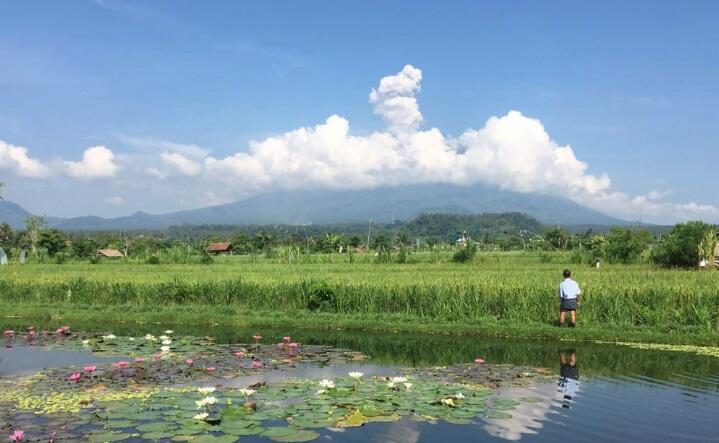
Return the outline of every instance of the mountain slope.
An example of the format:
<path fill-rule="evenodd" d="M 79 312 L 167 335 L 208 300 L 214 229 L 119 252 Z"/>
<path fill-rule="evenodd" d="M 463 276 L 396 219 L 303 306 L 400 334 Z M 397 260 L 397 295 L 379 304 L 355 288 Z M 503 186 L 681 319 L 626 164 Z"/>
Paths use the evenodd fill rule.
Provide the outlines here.
<path fill-rule="evenodd" d="M 32 216 L 32 214 L 13 202 L 5 201 L 0 201 L 0 223 L 7 223 L 15 229 L 19 229 L 24 227 L 24 223 L 26 219 Z"/>
<path fill-rule="evenodd" d="M 378 222 L 390 222 L 395 219 L 409 220 L 423 213 L 444 213 L 467 214 L 518 212 L 526 214 L 545 224 L 577 225 L 582 224 L 614 225 L 627 223 L 562 198 L 537 194 L 524 194 L 483 186 L 458 186 L 441 184 L 376 188 L 367 190 L 345 190 L 289 191 L 266 194 L 228 204 L 158 215 L 152 215 L 141 212 L 129 216 L 110 219 L 95 217 L 80 217 L 59 221 L 56 225 L 59 229 L 76 230 L 162 229 L 173 225 L 196 224 L 317 224 L 352 222 L 365 222 L 371 218 Z"/>

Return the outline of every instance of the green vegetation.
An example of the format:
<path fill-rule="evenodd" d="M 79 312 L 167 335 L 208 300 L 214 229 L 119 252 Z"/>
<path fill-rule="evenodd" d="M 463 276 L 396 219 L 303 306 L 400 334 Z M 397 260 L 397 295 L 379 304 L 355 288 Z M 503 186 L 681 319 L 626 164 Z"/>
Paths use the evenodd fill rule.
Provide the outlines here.
<path fill-rule="evenodd" d="M 375 254 L 355 254 L 350 262 L 346 254 L 311 255 L 314 262 L 287 261 L 286 257 L 265 258 L 261 256 L 216 257 L 211 264 L 178 265 L 123 261 L 92 264 L 84 263 L 10 265 L 0 271 L 0 305 L 5 313 L 30 312 L 71 315 L 74 310 L 86 307 L 100 316 L 115 312 L 119 317 L 133 313 L 128 319 L 144 320 L 163 313 L 162 309 L 175 309 L 180 312 L 163 312 L 178 322 L 205 322 L 218 320 L 224 323 L 250 322 L 270 326 L 288 318 L 304 319 L 304 326 L 331 324 L 335 327 L 416 330 L 447 333 L 474 332 L 529 336 L 557 336 L 684 343 L 707 343 L 719 331 L 719 273 L 661 269 L 646 265 L 605 265 L 600 270 L 571 264 L 560 253 L 478 253 L 471 262 L 460 265 L 451 262 L 451 252 L 438 254 L 417 252 L 410 255 L 411 263 L 375 263 Z M 580 326 L 575 332 L 556 328 L 557 304 L 556 288 L 564 267 L 571 267 L 585 294 L 579 314 Z"/>

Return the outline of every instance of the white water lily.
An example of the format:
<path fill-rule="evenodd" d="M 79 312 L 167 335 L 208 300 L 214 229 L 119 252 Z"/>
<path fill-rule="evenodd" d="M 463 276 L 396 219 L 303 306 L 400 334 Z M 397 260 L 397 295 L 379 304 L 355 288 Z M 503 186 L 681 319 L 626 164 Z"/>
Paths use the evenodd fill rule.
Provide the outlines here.
<path fill-rule="evenodd" d="M 168 346 L 161 346 L 160 349 L 162 352 L 168 352 L 170 351 L 170 347 Z"/>
<path fill-rule="evenodd" d="M 329 389 L 335 388 L 335 384 L 332 380 L 324 379 L 319 382 L 319 385 L 324 388 Z"/>
<path fill-rule="evenodd" d="M 211 406 L 215 404 L 217 400 L 216 398 L 212 396 L 208 396 L 200 400 L 195 401 L 196 405 L 197 405 L 197 409 L 200 409 L 207 406 Z"/>
<path fill-rule="evenodd" d="M 130 341 L 133 342 L 135 341 L 135 338 L 131 337 L 127 339 Z"/>
<path fill-rule="evenodd" d="M 157 341 L 157 339 L 154 335 L 150 334 L 146 334 L 144 338 L 149 341 Z"/>
<path fill-rule="evenodd" d="M 403 384 L 408 391 L 413 385 L 412 383 L 407 382 L 403 383 Z"/>
<path fill-rule="evenodd" d="M 465 395 L 463 393 L 459 392 L 454 396 L 456 399 L 460 399 L 460 400 L 465 398 Z"/>
<path fill-rule="evenodd" d="M 164 345 L 170 345 L 172 342 L 172 340 L 168 339 L 166 339 L 161 342 Z"/>
<path fill-rule="evenodd" d="M 194 416 L 193 418 L 196 420 L 205 420 L 209 415 L 209 413 L 205 412 L 201 413 L 199 413 Z"/>
<path fill-rule="evenodd" d="M 168 335 L 170 335 L 174 333 L 174 331 L 172 330 L 165 330 L 164 333 Z"/>
<path fill-rule="evenodd" d="M 396 383 L 392 381 L 389 381 L 387 384 L 388 388 L 392 389 L 393 388 L 395 387 Z"/>
<path fill-rule="evenodd" d="M 448 406 L 455 406 L 454 400 L 451 398 L 445 398 L 441 400 L 441 403 Z"/>
<path fill-rule="evenodd" d="M 111 340 L 116 338 L 116 336 L 112 334 L 107 334 L 109 335 L 104 335 L 102 336 L 103 340 Z"/>
<path fill-rule="evenodd" d="M 161 335 L 159 338 L 159 339 L 164 341 L 165 340 L 169 339 L 170 338 L 166 335 Z"/>
<path fill-rule="evenodd" d="M 364 376 L 365 375 L 361 372 L 349 372 L 348 376 L 349 375 L 352 379 L 358 380 Z"/>
<path fill-rule="evenodd" d="M 82 340 L 82 345 L 85 347 L 89 346 L 90 341 L 88 340 Z"/>
<path fill-rule="evenodd" d="M 327 391 L 325 389 L 321 389 L 319 390 L 318 390 L 316 394 L 319 395 L 325 394 Z"/>
<path fill-rule="evenodd" d="M 239 392 L 245 397 L 251 397 L 256 391 L 252 389 L 240 389 Z"/>
<path fill-rule="evenodd" d="M 200 387 L 196 390 L 198 390 L 198 392 L 204 395 L 206 395 L 215 392 L 216 388 L 214 387 Z"/>
<path fill-rule="evenodd" d="M 409 380 L 405 377 L 394 377 L 390 380 L 396 384 L 403 383 L 407 382 Z"/>

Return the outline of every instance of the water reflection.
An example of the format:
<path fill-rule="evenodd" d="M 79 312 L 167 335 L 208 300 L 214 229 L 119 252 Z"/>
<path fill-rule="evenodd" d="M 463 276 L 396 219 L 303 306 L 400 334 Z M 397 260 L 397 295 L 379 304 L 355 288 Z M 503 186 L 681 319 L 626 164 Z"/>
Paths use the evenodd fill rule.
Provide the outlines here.
<path fill-rule="evenodd" d="M 560 375 L 558 385 L 563 408 L 570 409 L 572 404 L 580 389 L 579 374 L 577 363 L 576 351 L 572 350 L 560 352 Z"/>

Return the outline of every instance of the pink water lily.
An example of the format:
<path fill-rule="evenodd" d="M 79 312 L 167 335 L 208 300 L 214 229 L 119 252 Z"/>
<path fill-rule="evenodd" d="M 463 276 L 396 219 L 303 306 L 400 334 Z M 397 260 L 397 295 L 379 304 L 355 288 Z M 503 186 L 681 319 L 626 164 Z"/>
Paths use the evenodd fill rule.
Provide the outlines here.
<path fill-rule="evenodd" d="M 253 360 L 252 364 L 252 368 L 255 369 L 259 369 L 263 367 L 263 364 L 261 360 Z"/>
<path fill-rule="evenodd" d="M 255 343 L 259 343 L 261 341 L 263 337 L 259 335 L 255 335 L 252 337 Z"/>
<path fill-rule="evenodd" d="M 145 358 L 140 357 L 136 357 L 134 361 L 137 364 L 141 364 L 145 362 Z"/>
<path fill-rule="evenodd" d="M 117 368 L 123 369 L 128 367 L 129 366 L 129 362 L 125 361 L 118 361 L 120 362 L 113 363 L 113 366 Z"/>
<path fill-rule="evenodd" d="M 206 367 L 205 369 L 208 373 L 212 373 L 217 369 L 214 367 Z"/>
<path fill-rule="evenodd" d="M 11 434 L 10 434 L 9 438 L 11 441 L 18 442 L 23 440 L 25 435 L 23 430 L 16 430 Z"/>
<path fill-rule="evenodd" d="M 97 370 L 95 369 L 97 369 L 95 365 L 88 365 L 84 366 L 84 372 L 91 374 Z"/>
<path fill-rule="evenodd" d="M 283 338 L 283 342 L 288 344 L 289 343 L 291 342 L 291 337 L 289 336 L 284 336 Z"/>
<path fill-rule="evenodd" d="M 185 360 L 185 362 L 188 366 L 192 367 L 194 364 L 194 360 L 189 358 Z"/>
<path fill-rule="evenodd" d="M 81 378 L 82 377 L 82 373 L 78 372 L 74 372 L 68 377 L 69 381 L 70 381 L 74 383 L 78 382 Z"/>
<path fill-rule="evenodd" d="M 234 353 L 235 356 L 240 359 L 246 356 L 246 353 L 241 351 L 239 351 Z"/>
<path fill-rule="evenodd" d="M 69 333 L 70 331 L 70 327 L 68 326 L 62 326 L 56 330 L 56 333 L 60 335 L 65 335 Z"/>
<path fill-rule="evenodd" d="M 4 332 L 4 336 L 10 338 L 14 337 L 15 333 L 13 330 L 5 330 Z"/>
<path fill-rule="evenodd" d="M 475 363 L 479 365 L 483 364 L 486 361 L 483 358 L 479 357 L 474 359 L 474 363 Z"/>
<path fill-rule="evenodd" d="M 162 353 L 155 353 L 154 355 L 154 359 L 156 360 L 160 360 L 162 357 Z"/>

